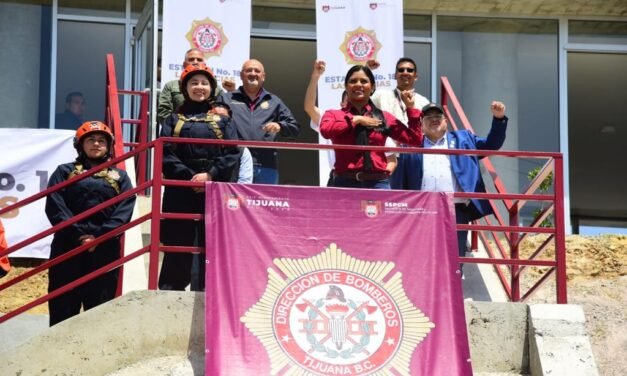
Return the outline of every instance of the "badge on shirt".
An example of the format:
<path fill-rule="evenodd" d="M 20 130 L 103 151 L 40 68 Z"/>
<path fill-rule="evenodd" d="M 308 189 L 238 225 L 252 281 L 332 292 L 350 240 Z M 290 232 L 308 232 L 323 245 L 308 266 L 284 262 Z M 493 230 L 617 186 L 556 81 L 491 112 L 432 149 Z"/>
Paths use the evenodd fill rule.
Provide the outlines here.
<path fill-rule="evenodd" d="M 120 176 L 118 172 L 114 170 L 109 170 L 107 174 L 109 178 L 115 181 L 118 181 L 120 178 Z"/>
<path fill-rule="evenodd" d="M 269 108 L 269 104 L 268 101 L 265 101 L 261 103 L 260 106 L 261 109 L 267 109 Z"/>

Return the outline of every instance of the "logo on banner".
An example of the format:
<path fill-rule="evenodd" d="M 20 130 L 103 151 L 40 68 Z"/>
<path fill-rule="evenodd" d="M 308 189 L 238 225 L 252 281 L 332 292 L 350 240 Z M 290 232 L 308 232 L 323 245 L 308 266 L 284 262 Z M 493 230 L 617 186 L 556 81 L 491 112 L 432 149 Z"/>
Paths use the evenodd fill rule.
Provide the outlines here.
<path fill-rule="evenodd" d="M 377 216 L 381 211 L 381 207 L 382 205 L 380 201 L 366 200 L 362 200 L 361 205 L 362 210 L 363 210 L 368 217 L 373 218 Z"/>
<path fill-rule="evenodd" d="M 330 6 L 328 5 L 323 5 L 322 8 L 323 12 L 328 12 L 330 10 Z"/>
<path fill-rule="evenodd" d="M 405 292 L 400 271 L 392 274 L 395 267 L 393 262 L 382 261 L 372 262 L 356 259 L 331 244 L 326 250 L 315 256 L 307 259 L 273 259 L 276 269 L 268 268 L 268 284 L 262 297 L 240 319 L 265 348 L 271 361 L 271 375 L 290 373 L 310 373 L 318 375 L 407 374 L 412 353 L 435 325 L 410 301 Z"/>
<path fill-rule="evenodd" d="M 378 4 L 376 3 L 371 3 L 370 4 L 369 3 L 370 9 L 375 10 L 377 8 Z"/>
<path fill-rule="evenodd" d="M 352 65 L 362 63 L 368 60 L 375 59 L 378 52 L 382 46 L 377 39 L 374 30 L 367 30 L 359 26 L 357 29 L 347 32 L 343 41 L 340 47 L 340 50 L 343 54 L 348 64 Z"/>
<path fill-rule="evenodd" d="M 186 35 L 187 40 L 189 41 L 192 48 L 196 48 L 203 52 L 206 58 L 213 56 L 220 56 L 224 47 L 228 43 L 228 39 L 225 35 L 221 24 L 213 21 L 208 18 L 199 21 L 195 20 L 193 21 L 190 29 Z"/>
<path fill-rule="evenodd" d="M 226 195 L 225 196 L 225 202 L 228 209 L 232 210 L 236 210 L 240 208 L 245 201 L 244 198 L 239 195 L 235 194 L 228 194 Z"/>
<path fill-rule="evenodd" d="M 283 198 L 261 197 L 252 197 L 235 194 L 226 194 L 224 197 L 224 203 L 227 208 L 231 210 L 237 210 L 244 207 L 252 209 L 285 210 L 290 210 L 290 203 L 288 199 Z"/>

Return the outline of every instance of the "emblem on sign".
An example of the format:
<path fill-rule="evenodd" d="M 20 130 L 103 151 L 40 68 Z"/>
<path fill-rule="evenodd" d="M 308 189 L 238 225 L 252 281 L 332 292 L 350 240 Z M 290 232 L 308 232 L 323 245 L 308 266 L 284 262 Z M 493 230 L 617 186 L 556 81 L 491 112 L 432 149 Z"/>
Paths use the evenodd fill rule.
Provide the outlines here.
<path fill-rule="evenodd" d="M 186 38 L 189 42 L 191 47 L 199 49 L 204 54 L 206 58 L 213 56 L 220 56 L 224 47 L 228 43 L 228 39 L 225 35 L 221 24 L 213 21 L 208 18 L 201 20 L 195 20 L 193 21 L 190 29 L 186 35 Z"/>
<path fill-rule="evenodd" d="M 226 205 L 227 208 L 231 210 L 236 210 L 240 208 L 243 200 L 242 197 L 239 196 L 235 194 L 229 194 L 224 197 Z"/>
<path fill-rule="evenodd" d="M 409 363 L 414 350 L 435 326 L 407 297 L 402 284 L 402 276 L 400 272 L 393 273 L 395 263 L 382 261 L 372 262 L 357 259 L 345 253 L 333 243 L 324 252 L 307 259 L 274 259 L 275 268 L 268 268 L 268 284 L 262 297 L 240 319 L 265 347 L 271 362 L 270 375 L 285 374 L 346 375 L 385 374 L 410 375 Z"/>
<path fill-rule="evenodd" d="M 381 207 L 381 202 L 379 201 L 367 200 L 362 200 L 361 206 L 367 217 L 373 218 L 376 217 L 380 213 Z"/>
<path fill-rule="evenodd" d="M 346 33 L 344 40 L 340 46 L 340 50 L 343 54 L 348 64 L 354 65 L 366 62 L 368 60 L 375 59 L 378 52 L 382 46 L 378 41 L 374 30 L 367 30 L 359 26 L 357 29 Z"/>

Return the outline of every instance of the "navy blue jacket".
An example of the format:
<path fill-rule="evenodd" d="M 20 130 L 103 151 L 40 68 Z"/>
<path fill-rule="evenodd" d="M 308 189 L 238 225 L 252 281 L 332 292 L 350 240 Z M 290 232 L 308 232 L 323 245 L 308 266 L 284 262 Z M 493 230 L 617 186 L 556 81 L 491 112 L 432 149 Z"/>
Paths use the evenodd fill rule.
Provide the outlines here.
<path fill-rule="evenodd" d="M 163 158 L 163 173 L 166 179 L 189 181 L 195 174 L 206 172 L 211 175 L 211 180 L 225 182 L 232 181 L 234 168 L 239 162 L 239 149 L 235 146 L 224 146 L 204 144 L 192 144 L 179 143 L 164 145 Z M 215 126 L 219 128 L 219 133 L 223 133 L 221 139 L 230 140 L 237 139 L 237 135 L 228 117 L 212 114 L 213 121 L 206 121 L 207 112 L 213 107 L 207 103 L 189 102 L 185 101 L 179 110 L 187 119 L 196 118 L 204 121 L 188 121 L 184 122 L 179 134 L 179 138 L 219 139 Z M 190 187 L 166 186 L 163 193 L 162 210 L 167 213 L 205 213 L 205 193 L 195 193 Z M 192 221 L 187 221 L 171 219 L 162 219 L 161 224 L 161 239 L 164 244 L 171 245 L 192 245 L 195 238 L 199 237 L 199 244 L 204 244 L 204 235 L 198 233 L 198 226 Z M 161 130 L 161 137 L 172 137 L 179 119 L 177 112 L 166 118 Z"/>
<path fill-rule="evenodd" d="M 248 96 L 243 90 L 242 86 L 238 90 L 231 92 L 222 94 L 222 99 L 230 108 L 232 112 L 231 124 L 235 126 L 240 139 L 254 141 L 276 141 L 277 135 L 288 138 L 296 138 L 301 128 L 289 109 L 279 97 L 263 89 L 259 98 L 251 108 L 252 102 Z M 277 168 L 277 153 L 275 149 L 271 149 L 249 148 L 254 162 L 268 168 Z M 279 124 L 281 129 L 278 134 L 271 134 L 262 130 L 262 127 L 270 122 L 275 122 Z"/>
<path fill-rule="evenodd" d="M 50 223 L 54 226 L 101 203 L 118 195 L 112 185 L 103 178 L 91 176 L 47 196 L 45 207 L 45 211 Z M 79 237 L 83 235 L 91 235 L 98 237 L 130 221 L 134 208 L 135 196 L 131 196 L 117 204 L 108 207 L 54 234 L 51 247 L 51 258 L 67 252 L 80 244 Z M 103 258 L 108 259 L 102 265 L 119 257 L 120 244 L 118 236 L 100 244 L 95 252 L 90 254 L 95 258 Z M 67 163 L 58 166 L 50 178 L 48 188 L 67 180 L 75 167 L 74 163 Z M 125 171 L 110 166 L 109 169 L 117 181 L 121 193 L 133 189 L 130 180 Z M 82 161 L 85 171 L 91 167 L 87 162 Z"/>
<path fill-rule="evenodd" d="M 508 118 L 493 119 L 491 128 L 486 138 L 479 137 L 465 130 L 447 132 L 447 141 L 450 149 L 482 150 L 499 150 L 505 141 Z M 450 155 L 451 166 L 453 174 L 463 192 L 486 192 L 480 169 L 478 156 L 465 155 Z M 420 190 L 422 186 L 423 170 L 423 159 L 422 154 L 401 154 L 398 161 L 398 165 L 390 181 L 392 189 Z M 488 201 L 476 199 L 472 199 L 470 208 L 472 212 L 470 220 L 474 220 L 493 213 Z"/>

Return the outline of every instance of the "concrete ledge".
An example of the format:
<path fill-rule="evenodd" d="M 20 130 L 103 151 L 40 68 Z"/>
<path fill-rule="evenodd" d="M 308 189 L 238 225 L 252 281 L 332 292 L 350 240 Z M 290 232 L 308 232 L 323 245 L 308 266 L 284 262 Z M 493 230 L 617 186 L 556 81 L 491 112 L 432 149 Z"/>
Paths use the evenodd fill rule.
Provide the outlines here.
<path fill-rule="evenodd" d="M 152 291 L 136 291 L 125 295 L 109 303 L 95 308 L 63 322 L 47 330 L 42 334 L 9 351 L 0 354 L 3 375 L 104 375 L 144 360 L 169 356 L 179 356 L 186 357 L 197 367 L 203 366 L 202 370 L 194 370 L 194 374 L 204 374 L 204 361 L 196 361 L 204 358 L 204 295 L 200 293 Z"/>
<path fill-rule="evenodd" d="M 204 375 L 204 293 L 149 291 L 131 292 L 115 300 L 74 317 L 13 348 L 0 353 L 1 375 L 110 375 L 121 376 L 154 374 L 183 375 Z M 585 319 L 580 306 L 565 305 L 528 305 L 516 303 L 466 302 L 465 307 L 471 357 L 475 374 L 492 376 L 510 374 L 553 375 L 598 375 L 584 327 Z"/>
<path fill-rule="evenodd" d="M 532 375 L 545 375 L 558 376 L 563 375 L 574 376 L 597 376 L 598 374 L 590 343 L 586 335 L 585 320 L 584 312 L 580 306 L 572 305 L 555 305 L 542 304 L 529 306 L 529 331 L 530 351 L 532 355 L 530 359 L 530 369 Z"/>
<path fill-rule="evenodd" d="M 503 303 L 473 302 L 467 301 L 465 304 L 466 318 L 471 356 L 474 372 L 490 373 L 497 372 L 506 372 L 518 374 L 523 374 L 528 372 L 529 357 L 527 335 L 527 305 L 520 303 Z"/>

